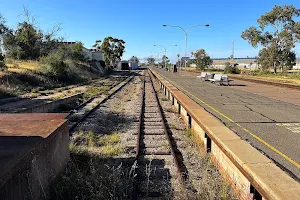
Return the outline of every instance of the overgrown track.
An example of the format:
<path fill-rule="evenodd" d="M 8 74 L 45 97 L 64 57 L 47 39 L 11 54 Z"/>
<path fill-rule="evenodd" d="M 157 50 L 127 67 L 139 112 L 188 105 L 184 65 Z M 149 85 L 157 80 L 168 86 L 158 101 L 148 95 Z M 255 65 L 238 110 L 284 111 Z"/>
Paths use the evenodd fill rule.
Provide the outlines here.
<path fill-rule="evenodd" d="M 171 178 L 177 180 L 180 184 L 181 192 L 182 192 L 181 196 L 187 197 L 186 191 L 184 183 L 186 182 L 181 169 L 176 151 L 172 142 L 172 137 L 169 132 L 168 126 L 166 123 L 165 117 L 152 81 L 152 80 L 147 71 L 143 81 L 143 89 L 141 97 L 141 109 L 139 121 L 136 151 L 137 169 L 137 175 L 135 181 L 133 195 L 133 199 L 167 199 L 172 197 Z"/>
<path fill-rule="evenodd" d="M 23 113 L 40 112 L 42 111 L 37 111 L 39 107 L 41 107 L 50 103 L 58 102 L 62 100 L 73 99 L 77 99 L 81 98 L 84 94 L 85 93 L 79 90 L 83 90 L 82 89 L 94 84 L 94 85 L 98 85 L 104 83 L 106 83 L 104 82 L 110 78 L 107 77 L 102 77 L 102 78 L 95 80 L 88 84 L 84 84 L 72 85 L 75 87 L 64 86 L 66 87 L 57 88 L 54 90 L 49 90 L 49 96 L 47 93 L 45 96 L 40 94 L 40 95 L 34 98 L 22 96 L 20 97 L 16 97 L 4 99 L 0 99 L 0 112 L 19 113 Z M 55 91 L 58 89 L 60 91 Z"/>
<path fill-rule="evenodd" d="M 89 99 L 85 102 L 77 107 L 68 117 L 69 121 L 69 131 L 70 135 L 72 135 L 72 131 L 92 113 L 97 109 L 106 101 L 113 95 L 121 89 L 128 83 L 131 81 L 134 76 L 135 75 L 132 75 L 125 80 L 117 83 L 110 87 L 109 91 L 105 92 L 108 94 L 101 94 L 96 96 Z"/>

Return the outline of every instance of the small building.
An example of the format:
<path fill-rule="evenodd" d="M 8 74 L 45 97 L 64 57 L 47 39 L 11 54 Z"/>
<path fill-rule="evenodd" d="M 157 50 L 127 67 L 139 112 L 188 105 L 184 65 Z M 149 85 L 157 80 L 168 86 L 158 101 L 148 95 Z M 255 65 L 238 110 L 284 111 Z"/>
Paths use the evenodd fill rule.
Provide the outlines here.
<path fill-rule="evenodd" d="M 104 61 L 104 55 L 102 51 L 97 49 L 89 49 L 85 47 L 82 48 L 84 49 L 82 49 L 88 61 Z M 59 46 L 64 45 L 68 45 L 66 46 L 76 44 L 76 42 L 58 42 L 58 43 Z M 57 52 L 58 48 L 54 50 L 53 53 Z"/>
<path fill-rule="evenodd" d="M 86 55 L 86 58 L 90 61 L 104 61 L 104 56 L 102 51 L 101 50 L 93 49 L 88 49 L 84 47 L 83 46 L 83 51 Z"/>
<path fill-rule="evenodd" d="M 129 62 L 127 61 L 119 61 L 117 64 L 117 69 L 120 70 L 129 70 Z"/>

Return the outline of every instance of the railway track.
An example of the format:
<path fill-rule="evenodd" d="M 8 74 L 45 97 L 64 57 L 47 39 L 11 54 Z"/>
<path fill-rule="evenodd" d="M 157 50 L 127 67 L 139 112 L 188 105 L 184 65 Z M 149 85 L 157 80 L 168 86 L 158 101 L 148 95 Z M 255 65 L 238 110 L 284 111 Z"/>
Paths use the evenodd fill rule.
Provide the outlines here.
<path fill-rule="evenodd" d="M 172 198 L 174 194 L 174 182 L 178 183 L 180 188 L 177 190 L 181 192 L 180 196 L 187 197 L 185 186 L 185 180 L 183 171 L 181 169 L 179 160 L 170 135 L 163 111 L 161 106 L 151 78 L 147 71 L 144 77 L 143 85 L 143 89 L 141 97 L 141 108 L 139 120 L 137 142 L 136 148 L 137 174 L 134 185 L 133 199 L 167 199 Z"/>
<path fill-rule="evenodd" d="M 106 95 L 102 93 L 96 96 L 89 99 L 80 105 L 69 114 L 67 118 L 69 119 L 69 129 L 70 135 L 71 135 L 74 129 L 82 122 L 92 113 L 97 109 L 106 101 L 113 95 L 117 92 L 133 79 L 134 76 L 131 76 L 126 79 L 116 84 L 112 85 L 108 91 L 105 91 Z"/>

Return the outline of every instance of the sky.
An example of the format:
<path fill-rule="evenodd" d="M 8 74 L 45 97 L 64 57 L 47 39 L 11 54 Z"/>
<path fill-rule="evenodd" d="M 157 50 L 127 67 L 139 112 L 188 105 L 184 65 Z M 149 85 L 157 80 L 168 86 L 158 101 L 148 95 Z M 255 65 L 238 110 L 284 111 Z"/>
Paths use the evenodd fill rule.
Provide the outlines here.
<path fill-rule="evenodd" d="M 16 27 L 18 22 L 22 22 L 25 19 L 23 13 L 23 7 L 26 7 L 35 18 L 37 26 L 45 31 L 51 30 L 54 25 L 61 24 L 62 29 L 57 35 L 64 37 L 68 41 L 82 41 L 85 47 L 91 48 L 97 39 L 103 40 L 107 36 L 123 39 L 126 43 L 126 51 L 122 59 L 128 59 L 134 55 L 141 59 L 151 56 L 153 57 L 162 56 L 164 52 L 164 48 L 153 45 L 164 45 L 162 46 L 175 45 L 167 48 L 167 55 L 173 62 L 177 59 L 177 54 L 184 57 L 185 41 L 184 33 L 180 28 L 165 27 L 161 26 L 164 24 L 180 26 L 185 29 L 195 25 L 209 24 L 209 27 L 201 26 L 193 28 L 188 32 L 188 46 L 187 51 L 189 56 L 191 52 L 201 49 L 205 49 L 212 58 L 228 58 L 232 53 L 232 44 L 234 40 L 235 57 L 253 57 L 257 55 L 259 50 L 252 47 L 246 41 L 241 38 L 242 31 L 252 26 L 257 26 L 257 19 L 262 15 L 269 11 L 276 5 L 293 4 L 295 7 L 300 8 L 300 0 L 294 0 L 217 0 L 113 0 L 21 0 L 0 0 L 0 12 L 4 17 L 10 27 Z M 296 51 L 300 53 L 300 45 L 296 45 Z"/>

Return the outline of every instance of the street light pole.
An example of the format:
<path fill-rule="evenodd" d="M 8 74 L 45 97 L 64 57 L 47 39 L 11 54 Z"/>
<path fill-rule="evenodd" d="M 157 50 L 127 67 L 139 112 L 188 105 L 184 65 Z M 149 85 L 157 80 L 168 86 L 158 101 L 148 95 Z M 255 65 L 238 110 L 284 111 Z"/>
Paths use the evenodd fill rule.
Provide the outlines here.
<path fill-rule="evenodd" d="M 166 67 L 166 51 L 168 47 L 173 46 L 178 46 L 176 45 L 169 45 L 165 47 L 166 46 L 158 45 L 153 45 L 155 46 L 159 46 L 164 48 L 165 64 L 165 69 Z"/>
<path fill-rule="evenodd" d="M 201 25 L 203 24 L 191 26 L 190 28 L 186 29 L 182 28 L 181 26 L 177 26 L 169 25 L 164 24 L 163 26 L 166 27 L 173 27 L 180 28 L 185 34 L 185 57 L 187 57 L 187 43 L 188 33 L 190 30 L 191 29 L 195 27 L 201 26 L 205 26 L 207 27 L 211 26 L 209 24 Z M 186 60 L 185 62 L 185 70 L 186 68 Z"/>

